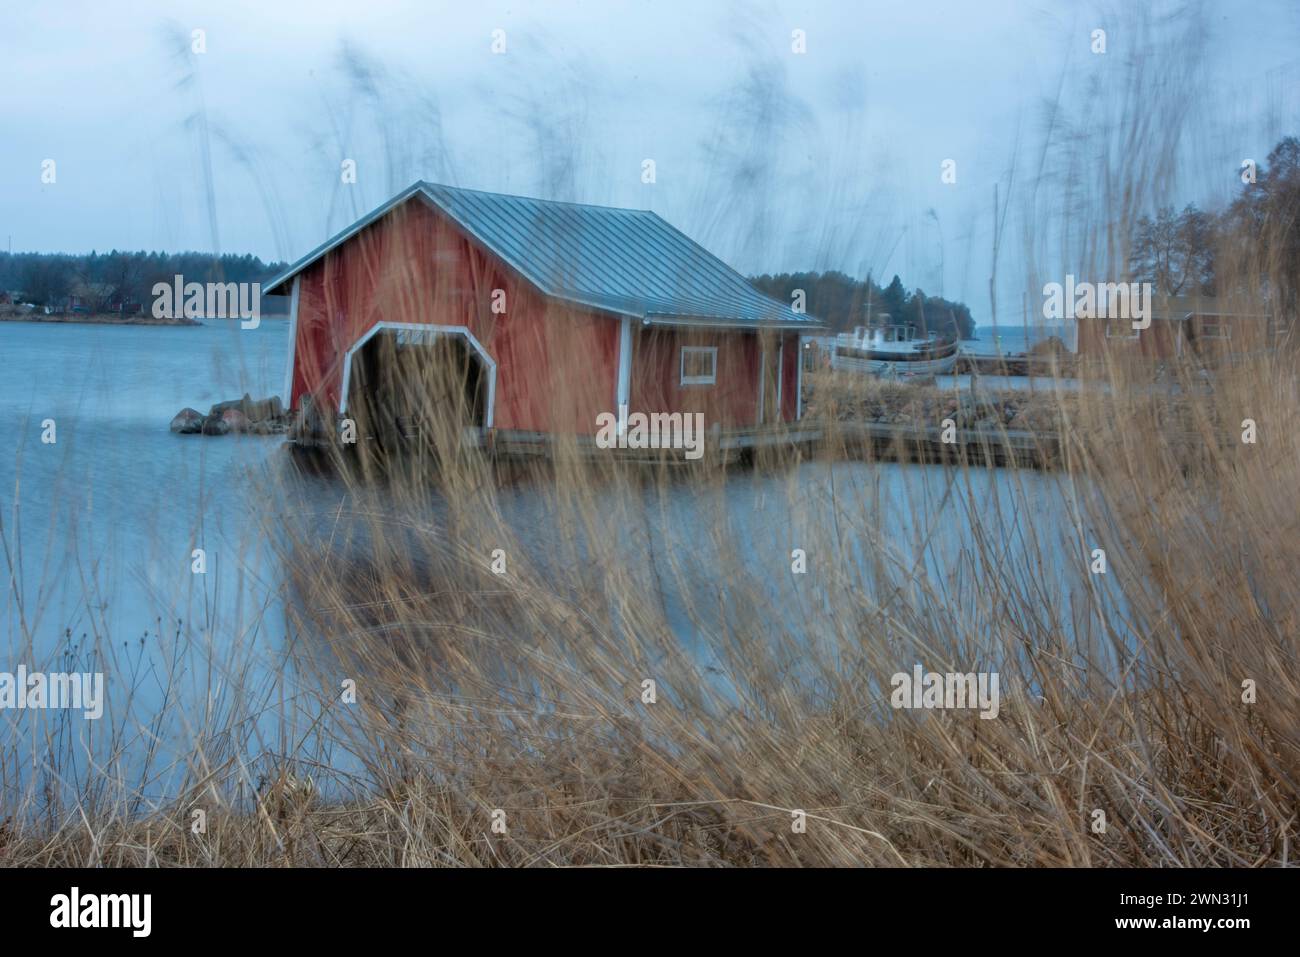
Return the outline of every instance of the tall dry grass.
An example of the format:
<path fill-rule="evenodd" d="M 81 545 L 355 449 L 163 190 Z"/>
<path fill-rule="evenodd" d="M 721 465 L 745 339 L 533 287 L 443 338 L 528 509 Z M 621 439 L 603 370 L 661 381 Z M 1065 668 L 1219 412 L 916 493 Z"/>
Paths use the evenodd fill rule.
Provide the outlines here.
<path fill-rule="evenodd" d="M 1059 428 L 1065 460 L 1056 472 L 973 464 L 911 465 L 861 461 L 827 402 L 813 405 L 826 437 L 815 448 L 769 452 L 741 468 L 628 465 L 558 442 L 549 460 L 504 465 L 458 445 L 441 414 L 400 459 L 383 463 L 337 446 L 310 463 L 286 455 L 264 520 L 282 569 L 288 635 L 274 683 L 241 690 L 235 706 L 195 722 L 173 709 L 150 720 L 192 725 L 193 742 L 167 798 L 147 798 L 110 760 L 78 795 L 30 794 L 0 829 L 0 861 L 19 865 L 120 865 L 1285 866 L 1295 862 L 1300 790 L 1300 417 L 1293 343 L 1207 374 L 1189 357 L 1162 371 L 1114 357 L 1100 372 L 1105 388 L 1039 394 Z M 1045 143 L 1043 156 L 1069 155 L 1062 209 L 1043 207 L 1054 176 L 1046 161 L 1025 201 L 1027 217 L 1105 277 L 1122 258 L 1123 238 L 1157 178 L 1179 115 L 1154 111 L 1148 70 L 1120 95 L 1117 125 L 1097 131 L 1100 190 L 1080 173 L 1079 135 Z M 889 677 L 918 665 L 939 672 L 997 671 L 1000 712 L 895 710 Z M 441 363 L 407 381 L 411 403 L 460 393 Z M 1240 255 L 1227 261 L 1258 290 L 1272 265 Z M 1245 418 L 1257 422 L 1258 442 L 1240 440 Z M 1106 550 L 1106 574 L 1093 573 L 1094 548 Z M 806 553 L 807 573 L 792 571 L 792 550 Z M 191 828 L 196 808 L 207 812 L 205 833 Z M 59 742 L 45 742 L 45 761 L 56 765 Z M 1129 175 L 1108 165 L 1118 150 Z"/>
<path fill-rule="evenodd" d="M 120 800 L 6 824 L 5 861 L 31 864 L 512 865 L 516 864 L 1255 866 L 1291 864 L 1297 832 L 1300 556 L 1294 355 L 1288 349 L 1204 376 L 1188 370 L 1176 397 L 1116 365 L 1107 391 L 1050 396 L 1065 427 L 1066 470 L 857 463 L 835 446 L 836 422 L 816 451 L 769 453 L 749 468 L 627 466 L 560 446 L 553 458 L 504 473 L 479 452 L 446 453 L 454 437 L 427 433 L 383 476 L 349 447 L 332 450 L 326 477 L 344 502 L 324 524 L 317 509 L 273 513 L 293 639 L 278 707 L 295 732 L 261 746 L 254 761 L 216 742 L 240 734 L 241 714 L 202 734 L 176 800 L 128 810 Z M 941 672 L 997 671 L 1003 698 L 998 716 L 891 708 L 889 677 L 918 665 Z M 807 552 L 808 574 L 791 573 L 792 548 Z M 1258 443 L 1241 442 L 1241 419 L 1257 421 Z M 209 814 L 205 835 L 190 832 L 195 807 Z M 1093 547 L 1106 549 L 1107 574 L 1091 570 Z M 340 701 L 344 680 L 356 682 L 356 704 Z M 806 831 L 792 830 L 794 810 L 806 812 Z"/>

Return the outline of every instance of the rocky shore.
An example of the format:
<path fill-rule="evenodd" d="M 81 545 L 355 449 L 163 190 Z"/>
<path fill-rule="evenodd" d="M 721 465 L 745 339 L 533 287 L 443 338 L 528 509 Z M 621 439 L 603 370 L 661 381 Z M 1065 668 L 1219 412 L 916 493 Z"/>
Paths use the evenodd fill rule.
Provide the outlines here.
<path fill-rule="evenodd" d="M 851 433 L 856 426 L 886 427 L 898 436 L 921 435 L 950 421 L 968 439 L 980 433 L 1004 434 L 1017 440 L 1056 442 L 1067 436 L 1101 442 L 1113 441 L 1117 423 L 1148 430 L 1158 430 L 1168 444 L 1193 452 L 1215 442 L 1230 444 L 1241 441 L 1237 421 L 1221 421 L 1216 409 L 1204 410 L 1204 403 L 1190 402 L 1188 394 L 1167 388 L 1147 387 L 1114 393 L 1102 389 L 1052 390 L 999 389 L 996 380 L 958 390 L 824 374 L 804 378 L 804 418 L 819 423 L 831 433 L 837 427 Z"/>
<path fill-rule="evenodd" d="M 814 419 L 822 414 L 839 423 L 880 423 L 905 427 L 937 425 L 950 418 L 957 428 L 1003 428 L 1009 431 L 1048 433 L 1055 431 L 1059 424 L 1060 404 L 1055 398 L 1011 390 L 976 394 L 911 386 L 884 386 L 870 389 L 810 391 L 804 415 Z"/>
<path fill-rule="evenodd" d="M 175 434 L 198 434 L 210 436 L 244 433 L 264 435 L 285 433 L 289 428 L 289 420 L 279 395 L 255 401 L 247 392 L 242 398 L 216 403 L 206 415 L 192 408 L 184 408 L 171 420 L 170 429 Z"/>
<path fill-rule="evenodd" d="M 48 314 L 35 310 L 23 309 L 19 307 L 0 307 L 0 322 L 22 322 L 64 324 L 134 325 L 157 326 L 202 326 L 200 321 L 182 316 L 157 318 L 148 312 L 133 314 L 109 313 L 54 313 Z"/>

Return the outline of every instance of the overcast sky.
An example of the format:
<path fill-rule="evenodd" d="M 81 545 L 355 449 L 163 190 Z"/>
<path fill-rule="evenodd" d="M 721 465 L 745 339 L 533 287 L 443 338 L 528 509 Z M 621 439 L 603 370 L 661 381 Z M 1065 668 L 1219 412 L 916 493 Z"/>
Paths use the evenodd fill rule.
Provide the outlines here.
<path fill-rule="evenodd" d="M 1035 255 L 1069 262 L 1060 249 L 1030 251 L 1063 183 L 1091 176 L 1090 158 L 1109 120 L 1143 113 L 1123 92 L 1161 90 L 1148 106 L 1157 122 L 1180 133 L 1154 177 L 1153 201 L 1216 203 L 1230 197 L 1242 158 L 1262 159 L 1281 134 L 1300 132 L 1300 7 L 1292 2 L 1143 4 L 974 0 L 758 2 L 421 2 L 5 3 L 0 42 L 0 240 L 15 251 L 210 250 L 292 260 L 417 178 L 546 197 L 653 209 L 746 273 L 828 267 L 885 278 L 969 302 L 978 323 L 988 323 L 994 183 L 1009 203 L 998 283 L 1000 300 L 1013 301 Z M 356 161 L 357 183 L 341 183 L 341 163 Z M 1094 29 L 1106 29 L 1106 54 L 1091 52 Z M 56 182 L 42 183 L 42 163 L 54 159 Z M 956 183 L 941 182 L 946 159 L 955 160 Z M 805 31 L 806 53 L 792 50 L 794 30 Z M 493 30 L 504 30 L 505 51 L 493 53 Z M 642 183 L 646 159 L 655 163 L 655 183 Z M 204 52 L 194 52 L 194 30 L 203 30 Z"/>

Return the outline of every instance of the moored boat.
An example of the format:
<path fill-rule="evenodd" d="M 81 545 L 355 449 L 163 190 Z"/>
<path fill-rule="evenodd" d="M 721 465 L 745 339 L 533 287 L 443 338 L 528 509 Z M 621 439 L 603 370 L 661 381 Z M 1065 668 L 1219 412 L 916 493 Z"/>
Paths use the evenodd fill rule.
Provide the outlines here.
<path fill-rule="evenodd" d="M 957 361 L 959 345 L 956 340 L 931 336 L 917 337 L 913 326 L 897 325 L 884 325 L 871 327 L 856 327 L 853 332 L 840 334 L 836 338 L 831 363 L 833 369 L 885 376 L 933 376 L 951 373 Z"/>

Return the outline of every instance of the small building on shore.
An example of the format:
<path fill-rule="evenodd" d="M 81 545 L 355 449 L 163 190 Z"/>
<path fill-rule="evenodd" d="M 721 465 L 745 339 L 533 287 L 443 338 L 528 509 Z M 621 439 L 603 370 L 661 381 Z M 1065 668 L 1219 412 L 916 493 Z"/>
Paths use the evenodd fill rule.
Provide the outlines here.
<path fill-rule="evenodd" d="M 478 436 L 539 440 L 558 435 L 594 436 L 603 413 L 703 413 L 706 430 L 723 439 L 786 427 L 801 416 L 800 336 L 821 329 L 818 321 L 760 293 L 745 278 L 652 212 L 542 200 L 418 182 L 320 246 L 263 286 L 263 294 L 290 294 L 291 339 L 284 399 L 290 411 L 310 408 L 323 417 L 350 417 L 364 408 L 364 429 L 381 436 L 412 410 L 401 394 L 426 359 L 459 363 L 456 403 Z"/>
<path fill-rule="evenodd" d="M 1105 315 L 1077 318 L 1079 358 L 1088 359 L 1131 357 L 1158 362 L 1183 357 L 1194 358 L 1211 364 L 1264 351 L 1272 346 L 1274 328 L 1269 316 L 1246 305 L 1219 301 L 1210 297 L 1158 297 L 1153 297 L 1149 325 L 1135 329 L 1133 318 L 1109 318 Z"/>

